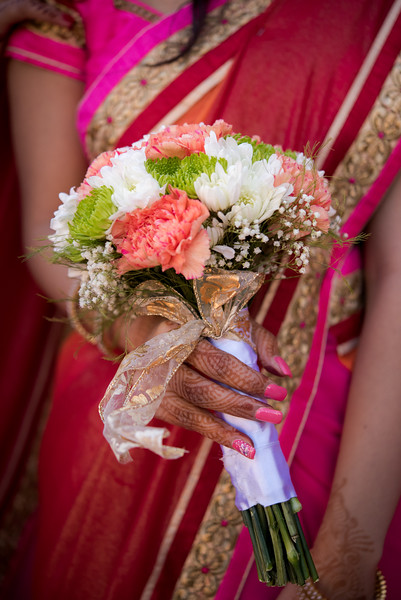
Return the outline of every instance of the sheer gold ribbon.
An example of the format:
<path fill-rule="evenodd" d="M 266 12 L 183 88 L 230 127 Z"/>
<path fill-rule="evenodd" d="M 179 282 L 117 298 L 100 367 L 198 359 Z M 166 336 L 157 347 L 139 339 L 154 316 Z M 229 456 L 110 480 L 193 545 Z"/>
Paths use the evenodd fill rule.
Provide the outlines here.
<path fill-rule="evenodd" d="M 197 311 L 172 289 L 157 281 L 149 281 L 141 284 L 136 288 L 131 307 L 133 315 L 159 315 L 179 325 L 176 329 L 156 336 L 129 353 L 123 360 L 115 376 L 109 385 L 99 406 L 99 411 L 104 423 L 104 434 L 119 461 L 124 463 L 132 460 L 129 450 L 138 447 L 146 448 L 165 458 L 179 458 L 185 453 L 184 449 L 163 445 L 163 439 L 168 436 L 168 429 L 148 426 L 161 402 L 170 379 L 193 350 L 201 338 L 205 337 L 217 339 L 224 336 L 239 339 L 234 330 L 240 328 L 240 312 L 263 284 L 264 275 L 245 271 L 226 271 L 218 269 L 207 269 L 202 277 L 192 282 L 197 305 Z"/>

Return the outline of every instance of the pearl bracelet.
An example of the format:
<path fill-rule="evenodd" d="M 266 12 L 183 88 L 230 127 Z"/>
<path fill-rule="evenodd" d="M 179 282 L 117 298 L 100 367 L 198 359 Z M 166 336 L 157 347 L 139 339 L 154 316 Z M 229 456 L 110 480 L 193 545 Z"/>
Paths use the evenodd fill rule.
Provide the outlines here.
<path fill-rule="evenodd" d="M 307 580 L 304 586 L 298 588 L 297 595 L 299 600 L 327 600 L 319 591 L 311 580 Z M 375 591 L 374 600 L 385 600 L 387 595 L 387 586 L 385 578 L 383 574 L 380 570 L 377 570 L 376 574 Z"/>

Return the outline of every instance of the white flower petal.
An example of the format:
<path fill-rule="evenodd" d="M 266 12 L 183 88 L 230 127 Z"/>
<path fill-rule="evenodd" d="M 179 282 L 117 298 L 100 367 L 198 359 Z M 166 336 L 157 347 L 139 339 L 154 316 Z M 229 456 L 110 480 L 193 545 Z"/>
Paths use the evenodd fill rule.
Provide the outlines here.
<path fill-rule="evenodd" d="M 213 246 L 212 250 L 221 254 L 225 257 L 223 258 L 230 260 L 234 258 L 235 254 L 235 250 L 232 248 L 228 246 L 224 245 L 216 245 L 214 246 Z"/>
<path fill-rule="evenodd" d="M 50 228 L 56 232 L 48 236 L 49 240 L 53 243 L 55 250 L 61 252 L 67 245 L 66 241 L 69 236 L 69 227 L 68 225 L 72 220 L 76 211 L 79 201 L 78 195 L 75 190 L 75 188 L 71 188 L 69 194 L 64 193 L 60 193 L 59 197 L 62 203 L 55 212 L 53 217 L 50 222 Z"/>

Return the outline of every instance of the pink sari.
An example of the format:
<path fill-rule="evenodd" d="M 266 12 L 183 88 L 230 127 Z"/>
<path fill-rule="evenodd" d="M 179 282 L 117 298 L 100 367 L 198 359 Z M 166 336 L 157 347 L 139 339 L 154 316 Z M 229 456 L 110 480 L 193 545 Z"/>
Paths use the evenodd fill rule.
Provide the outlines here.
<path fill-rule="evenodd" d="M 16 34 L 9 51 L 12 56 L 85 79 L 87 84 L 78 119 L 82 140 L 90 157 L 109 147 L 129 143 L 163 122 L 180 121 L 194 104 L 215 94 L 210 118 L 224 117 L 240 131 L 259 134 L 267 141 L 302 149 L 306 142 L 321 142 L 328 135 L 335 138 L 335 149 L 323 165 L 329 174 L 347 167 L 340 180 L 351 197 L 347 227 L 352 235 L 362 229 L 390 183 L 400 162 L 395 140 L 387 140 L 384 131 L 376 134 L 387 145 L 373 185 L 366 186 L 354 177 L 353 161 L 344 161 L 367 118 L 401 47 L 398 16 L 388 25 L 383 42 L 342 121 L 336 122 L 358 73 L 392 11 L 393 1 L 324 2 L 320 0 L 260 2 L 231 2 L 226 12 L 221 12 L 223 2 L 212 2 L 204 45 L 184 61 L 176 61 L 171 68 L 152 66 L 164 57 L 170 41 L 176 42 L 190 21 L 188 6 L 171 17 L 151 17 L 149 7 L 128 1 L 119 3 L 105 2 L 100 15 L 92 1 L 76 4 L 86 26 L 89 55 L 84 76 L 82 47 L 51 40 L 51 61 L 33 29 Z M 233 549 L 241 527 L 229 484 L 221 474 L 220 450 L 195 434 L 171 427 L 170 444 L 185 446 L 191 452 L 178 461 L 168 462 L 138 450 L 131 466 L 118 465 L 102 437 L 96 406 L 116 366 L 101 360 L 98 351 L 73 335 L 67 342 L 59 361 L 52 412 L 42 445 L 40 472 L 41 501 L 37 520 L 38 530 L 33 557 L 33 596 L 41 600 L 86 598 L 151 600 L 173 598 L 273 598 L 280 592 L 260 585 L 253 570 L 248 532 L 241 531 L 234 554 Z M 296 374 L 290 407 L 281 436 L 283 447 L 291 463 L 295 486 L 304 505 L 303 523 L 312 543 L 326 504 L 338 448 L 350 374 L 338 358 L 338 348 L 357 335 L 358 315 L 344 311 L 336 321 L 328 311 L 330 296 L 339 290 L 329 271 L 302 278 L 301 284 L 289 279 L 254 301 L 253 309 L 258 319 L 278 335 L 281 349 Z M 308 293 L 319 295 L 318 313 L 305 322 L 297 317 L 297 301 Z M 353 253 L 343 264 L 348 276 L 359 272 L 359 260 Z M 295 326 L 302 346 L 302 353 L 289 342 Z M 384 566 L 391 590 L 396 590 L 390 570 Z M 222 586 L 218 589 L 232 554 L 232 561 Z M 339 386 L 334 395 L 331 382 L 334 375 Z M 311 467 L 311 455 L 322 459 Z M 331 133 L 333 123 L 338 125 L 334 137 Z M 323 445 L 328 452 L 316 452 Z"/>

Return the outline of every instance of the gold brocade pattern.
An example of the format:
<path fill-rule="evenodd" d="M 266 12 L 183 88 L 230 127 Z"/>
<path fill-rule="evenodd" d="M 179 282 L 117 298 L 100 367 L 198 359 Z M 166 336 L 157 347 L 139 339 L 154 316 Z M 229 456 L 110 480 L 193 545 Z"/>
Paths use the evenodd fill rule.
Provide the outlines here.
<path fill-rule="evenodd" d="M 207 511 L 201 535 L 197 539 L 196 552 L 191 554 L 180 582 L 173 595 L 172 600 L 191 600 L 195 598 L 199 600 L 205 600 L 209 598 L 213 598 L 217 591 L 221 579 L 228 565 L 234 545 L 243 523 L 241 515 L 234 505 L 233 498 L 233 487 L 228 473 L 223 471 L 216 488 L 215 493 Z M 212 545 L 214 552 L 209 552 Z"/>
<path fill-rule="evenodd" d="M 363 307 L 363 272 L 359 269 L 347 275 L 335 277 L 330 302 L 330 309 L 329 326 L 335 325 L 345 320 L 351 315 L 360 311 Z"/>
<path fill-rule="evenodd" d="M 401 87 L 401 58 L 399 55 L 380 93 L 358 135 L 330 182 L 330 188 L 333 197 L 344 201 L 343 223 L 347 220 L 353 210 L 375 180 L 401 136 L 401 97 L 399 91 Z M 285 406 L 281 402 L 280 406 L 287 415 L 291 395 L 298 386 L 308 358 L 316 322 L 320 284 L 329 258 L 320 250 L 313 253 L 314 257 L 309 270 L 301 279 L 278 336 L 278 341 L 283 357 L 289 364 L 293 373 L 293 378 L 288 387 L 289 391 Z M 344 293 L 345 302 L 342 313 L 344 318 L 353 312 L 356 301 L 351 301 L 348 295 L 353 294 L 352 287 L 347 291 L 344 287 L 345 283 L 341 276 L 335 276 L 333 284 L 332 294 L 337 297 Z M 330 325 L 339 321 L 334 312 L 334 303 L 331 303 Z M 361 281 L 357 290 L 361 292 L 362 286 Z M 346 315 L 346 308 L 352 311 Z"/>
<path fill-rule="evenodd" d="M 77 11 L 70 8 L 63 4 L 58 3 L 52 0 L 46 0 L 45 3 L 51 5 L 56 6 L 66 13 L 74 18 L 74 22 L 71 27 L 67 27 L 44 21 L 30 24 L 27 25 L 27 29 L 34 33 L 45 37 L 57 42 L 64 42 L 79 48 L 84 48 L 86 43 L 84 27 L 80 16 Z"/>
<path fill-rule="evenodd" d="M 342 197 L 346 199 L 346 208 L 343 216 L 344 222 L 380 172 L 401 135 L 401 57 L 398 57 L 367 119 L 331 181 L 331 191 L 334 197 Z M 290 306 L 278 336 L 279 346 L 283 357 L 290 365 L 294 376 L 291 381 L 288 398 L 299 384 L 308 357 L 317 316 L 319 290 L 325 267 L 328 263 L 327 251 L 316 249 L 313 253 L 310 269 L 302 278 Z M 218 527 L 219 520 L 211 508 L 206 514 L 176 587 L 174 600 L 198 597 L 204 600 L 214 597 L 218 584 L 215 580 L 218 574 L 222 577 L 235 545 L 236 539 L 232 540 L 231 552 L 225 552 L 220 566 L 217 561 L 220 556 L 219 538 L 207 537 L 207 532 Z M 357 274 L 348 281 L 351 287 L 347 289 L 347 280 L 336 276 L 332 292 L 334 298 L 344 294 L 345 301 L 340 311 L 332 302 L 328 323 L 333 324 L 350 315 L 359 305 L 360 299 L 358 293 L 362 287 L 361 277 Z M 216 487 L 215 493 L 210 502 L 212 508 L 218 501 L 220 494 L 224 493 L 224 514 L 231 514 L 234 509 L 235 492 L 232 485 L 227 489 L 226 473 L 223 473 Z M 203 565 L 213 565 L 213 586 L 201 588 Z M 279 404 L 285 415 L 288 411 L 289 400 Z"/>
<path fill-rule="evenodd" d="M 113 4 L 117 10 L 123 10 L 135 14 L 139 17 L 151 23 L 157 22 L 161 17 L 155 13 L 149 10 L 144 7 L 140 6 L 129 0 L 113 0 Z"/>
<path fill-rule="evenodd" d="M 182 73 L 204 55 L 227 39 L 248 22 L 266 9 L 272 0 L 253 0 L 245 3 L 238 0 L 231 0 L 227 11 L 225 4 L 208 14 L 203 32 L 189 53 L 166 65 L 153 66 L 171 56 L 175 56 L 188 39 L 190 28 L 185 28 L 153 48 L 144 59 L 123 77 L 110 93 L 95 114 L 89 126 L 86 138 L 86 144 L 90 155 L 94 157 L 106 150 L 113 148 L 127 128 L 158 95 Z"/>

